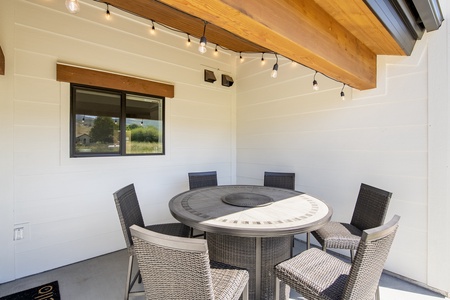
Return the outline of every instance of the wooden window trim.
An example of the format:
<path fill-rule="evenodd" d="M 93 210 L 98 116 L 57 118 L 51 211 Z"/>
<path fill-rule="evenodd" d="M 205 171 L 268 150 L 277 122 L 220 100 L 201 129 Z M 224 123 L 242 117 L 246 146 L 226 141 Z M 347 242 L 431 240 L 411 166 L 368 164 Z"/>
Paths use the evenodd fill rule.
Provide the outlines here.
<path fill-rule="evenodd" d="M 5 59 L 1 46 L 0 49 L 0 75 L 5 75 Z"/>
<path fill-rule="evenodd" d="M 91 86 L 107 88 L 118 90 L 171 98 L 174 98 L 174 86 L 172 85 L 140 78 L 134 77 L 103 71 L 85 68 L 61 63 L 57 63 L 56 79 L 59 81 L 86 85 Z"/>

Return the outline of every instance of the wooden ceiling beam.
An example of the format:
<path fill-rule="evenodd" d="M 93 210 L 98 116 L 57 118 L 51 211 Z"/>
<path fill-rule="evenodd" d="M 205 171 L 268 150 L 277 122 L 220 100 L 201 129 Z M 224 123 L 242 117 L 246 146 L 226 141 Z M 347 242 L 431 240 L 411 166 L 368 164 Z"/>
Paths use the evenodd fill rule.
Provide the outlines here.
<path fill-rule="evenodd" d="M 362 42 L 369 47 L 372 51 L 378 55 L 406 55 L 405 51 L 389 31 L 382 23 L 378 17 L 373 13 L 371 8 L 366 4 L 367 0 L 314 0 L 319 6 L 330 14 L 333 18 L 347 29 L 353 35 Z M 379 0 L 370 0 L 374 2 Z"/>
<path fill-rule="evenodd" d="M 117 8 L 130 13 L 181 31 L 199 39 L 203 35 L 204 19 L 202 18 L 193 16 L 186 13 L 181 10 L 175 9 L 160 2 L 155 0 L 135 0 L 131 1 L 127 0 L 97 0 L 95 1 L 107 3 Z M 206 34 L 208 37 L 208 41 L 219 45 L 227 49 L 237 52 L 270 52 L 270 50 L 239 37 L 213 24 L 208 24 Z"/>
<path fill-rule="evenodd" d="M 240 37 L 286 57 L 357 89 L 363 90 L 376 87 L 376 54 L 354 36 L 316 3 L 312 1 L 266 0 L 252 1 L 230 0 L 158 0 L 178 10 L 182 10 L 190 15 L 203 19 Z"/>

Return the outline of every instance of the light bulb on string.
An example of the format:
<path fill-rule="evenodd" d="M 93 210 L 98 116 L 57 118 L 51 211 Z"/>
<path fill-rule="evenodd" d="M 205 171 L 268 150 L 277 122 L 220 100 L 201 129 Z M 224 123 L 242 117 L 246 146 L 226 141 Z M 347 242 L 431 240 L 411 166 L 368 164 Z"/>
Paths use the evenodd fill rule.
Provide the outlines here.
<path fill-rule="evenodd" d="M 111 14 L 110 16 L 109 5 L 107 2 L 106 16 L 105 16 L 107 20 L 110 20 Z"/>
<path fill-rule="evenodd" d="M 271 77 L 274 78 L 276 78 L 278 74 L 278 57 L 276 53 L 275 52 L 276 62 L 273 67 L 273 69 L 271 73 Z"/>
<path fill-rule="evenodd" d="M 80 11 L 80 5 L 78 1 L 79 0 L 66 0 L 65 3 L 66 7 L 70 13 L 76 13 Z"/>
<path fill-rule="evenodd" d="M 345 101 L 345 92 L 344 94 L 345 83 L 344 83 L 340 93 L 341 100 Z"/>
<path fill-rule="evenodd" d="M 242 52 L 240 52 L 240 62 L 242 63 L 244 60 L 242 56 Z"/>
<path fill-rule="evenodd" d="M 216 55 L 217 57 L 218 53 L 218 46 L 216 43 L 214 55 Z"/>
<path fill-rule="evenodd" d="M 187 46 L 190 46 L 191 43 L 190 36 L 191 35 L 187 34 Z"/>
<path fill-rule="evenodd" d="M 152 24 L 152 26 L 150 32 L 152 35 L 155 35 L 156 33 L 154 22 L 155 21 L 151 20 Z"/>
<path fill-rule="evenodd" d="M 200 39 L 200 43 L 198 48 L 199 52 L 203 54 L 206 53 L 207 49 L 206 47 L 207 43 L 207 40 L 205 34 L 207 22 L 205 21 L 204 20 L 204 25 L 203 34 L 201 38 Z"/>
<path fill-rule="evenodd" d="M 261 64 L 264 65 L 265 63 L 264 57 L 264 53 L 263 51 L 261 58 Z"/>
<path fill-rule="evenodd" d="M 318 89 L 319 91 L 319 86 L 317 80 L 316 81 L 316 76 L 318 72 L 316 71 L 314 75 L 313 84 L 313 90 L 317 91 Z"/>

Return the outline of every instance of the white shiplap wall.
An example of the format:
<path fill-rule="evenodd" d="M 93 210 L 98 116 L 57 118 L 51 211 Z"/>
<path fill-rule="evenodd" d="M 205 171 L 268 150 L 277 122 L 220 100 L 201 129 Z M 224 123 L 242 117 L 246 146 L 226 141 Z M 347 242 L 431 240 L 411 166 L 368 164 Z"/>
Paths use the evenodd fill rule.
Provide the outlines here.
<path fill-rule="evenodd" d="M 221 86 L 220 77 L 223 72 L 234 77 L 234 54 L 221 51 L 216 57 L 212 48 L 203 56 L 197 50 L 198 39 L 193 38 L 190 47 L 186 45 L 187 36 L 156 26 L 156 36 L 149 35 L 149 22 L 111 8 L 112 17 L 110 21 L 105 20 L 105 6 L 93 1 L 81 1 L 81 11 L 75 15 L 68 13 L 62 1 L 30 0 L 9 0 L 0 2 L 1 33 L 0 43 L 6 55 L 7 75 L 0 78 L 2 101 L 0 105 L 2 143 L 7 143 L 8 147 L 0 146 L 2 193 L 1 201 L 0 236 L 1 252 L 0 283 L 120 249 L 125 245 L 112 195 L 114 191 L 130 183 L 135 183 L 146 223 L 173 221 L 167 206 L 171 197 L 188 188 L 187 175 L 189 171 L 217 170 L 219 183 L 230 184 L 235 175 L 235 124 L 233 110 L 235 106 L 235 89 Z M 86 158 L 69 159 L 69 137 L 70 85 L 56 80 L 56 62 L 63 62 L 171 83 L 175 85 L 175 98 L 166 98 L 166 156 L 155 156 Z M 12 243 L 13 225 L 27 223 L 26 240 Z M 213 70 L 219 80 L 214 83 L 206 83 L 203 79 L 203 69 Z"/>
<path fill-rule="evenodd" d="M 278 79 L 270 79 L 270 71 L 275 61 L 266 58 L 266 65 L 262 67 L 259 57 L 249 59 L 237 66 L 237 183 L 262 184 L 265 170 L 296 173 L 296 189 L 313 195 L 328 202 L 334 209 L 333 220 L 350 221 L 359 188 L 362 182 L 394 192 L 386 220 L 397 214 L 401 216 L 401 226 L 386 264 L 388 270 L 444 291 L 449 291 L 447 270 L 449 264 L 444 251 L 428 241 L 429 230 L 440 229 L 444 232 L 441 246 L 448 245 L 449 227 L 438 227 L 442 220 L 430 221 L 429 206 L 433 200 L 429 199 L 429 158 L 433 154 L 428 145 L 429 116 L 428 109 L 429 101 L 436 101 L 429 97 L 428 82 L 434 76 L 443 76 L 448 79 L 446 63 L 432 75 L 429 74 L 429 37 L 437 39 L 432 33 L 425 36 L 416 46 L 410 57 L 379 57 L 377 88 L 369 91 L 358 91 L 345 87 L 346 101 L 341 101 L 339 94 L 343 85 L 317 74 L 320 91 L 312 91 L 314 71 L 298 66 L 294 66 L 286 59 L 280 63 Z M 439 33 L 445 42 L 437 46 L 446 49 L 447 34 Z M 445 164 L 448 157 L 433 157 Z M 443 195 L 448 197 L 445 186 L 440 186 Z M 444 199 L 432 204 L 437 206 L 449 200 Z M 440 256 L 432 259 L 432 252 Z M 443 209 L 449 213 L 448 204 Z M 448 135 L 440 135 L 444 140 Z M 440 131 L 445 134 L 448 128 Z"/>
<path fill-rule="evenodd" d="M 67 13 L 63 1 L 33 0 L 0 0 L 0 44 L 6 57 L 6 76 L 0 76 L 0 182 L 2 194 L 0 202 L 0 283 L 122 248 L 124 244 L 111 194 L 120 187 L 135 182 L 146 222 L 171 220 L 166 204 L 173 195 L 187 189 L 187 171 L 218 170 L 220 184 L 237 183 L 261 184 L 264 170 L 296 172 L 297 188 L 327 201 L 333 206 L 335 220 L 349 220 L 361 181 L 393 191 L 388 218 L 395 214 L 402 215 L 401 226 L 387 264 L 387 269 L 437 288 L 449 291 L 449 259 L 442 254 L 449 246 L 450 225 L 441 218 L 434 218 L 432 212 L 449 213 L 448 192 L 442 186 L 448 185 L 446 166 L 449 146 L 438 142 L 447 140 L 448 129 L 429 125 L 448 121 L 448 60 L 440 68 L 435 44 L 448 54 L 448 32 L 437 38 L 434 33 L 419 41 L 411 57 L 380 57 L 378 65 L 378 88 L 361 92 L 345 88 L 347 100 L 341 101 L 339 95 L 342 85 L 319 75 L 320 91 L 311 90 L 313 71 L 280 59 L 279 77 L 274 80 L 269 75 L 275 58 L 265 55 L 266 65 L 260 66 L 260 56 L 248 56 L 243 63 L 235 62 L 236 56 L 224 53 L 214 58 L 211 47 L 206 56 L 198 54 L 195 38 L 190 48 L 185 46 L 186 37 L 157 27 L 157 36 L 148 35 L 149 25 L 138 18 L 111 9 L 113 19 L 108 23 L 104 18 L 105 7 L 93 1 L 82 1 L 82 10 L 77 16 Z M 166 101 L 166 156 L 152 157 L 102 158 L 69 159 L 69 84 L 55 81 L 56 61 L 64 62 L 174 83 L 175 97 Z M 28 222 L 29 236 L 22 242 L 11 242 L 13 225 Z M 446 95 L 430 95 L 429 81 L 439 78 Z M 235 86 L 228 88 L 220 86 L 220 75 L 225 72 L 235 77 Z M 213 70 L 219 80 L 213 84 L 203 82 L 204 68 Z M 434 179 L 438 177 L 447 179 L 436 188 Z"/>

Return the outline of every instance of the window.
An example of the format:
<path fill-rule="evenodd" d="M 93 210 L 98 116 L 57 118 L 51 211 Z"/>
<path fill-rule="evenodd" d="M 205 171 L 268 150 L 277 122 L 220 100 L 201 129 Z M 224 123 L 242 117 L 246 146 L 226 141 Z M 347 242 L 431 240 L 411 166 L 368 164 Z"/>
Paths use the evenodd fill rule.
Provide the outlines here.
<path fill-rule="evenodd" d="M 129 155 L 159 155 L 164 154 L 164 98 L 120 91 L 71 84 L 71 157 Z"/>

